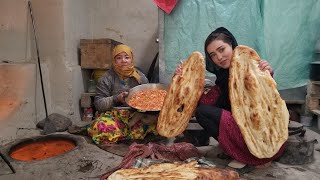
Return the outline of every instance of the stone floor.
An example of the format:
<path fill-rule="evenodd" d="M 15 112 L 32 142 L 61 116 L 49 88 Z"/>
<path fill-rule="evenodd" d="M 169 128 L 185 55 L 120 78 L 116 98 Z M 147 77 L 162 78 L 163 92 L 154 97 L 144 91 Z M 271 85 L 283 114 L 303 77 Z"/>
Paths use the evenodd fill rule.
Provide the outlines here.
<path fill-rule="evenodd" d="M 16 173 L 13 173 L 4 161 L 0 158 L 0 180 L 16 180 L 20 179 L 25 180 L 43 180 L 86 179 L 91 180 L 98 179 L 106 170 L 116 166 L 121 162 L 122 157 L 113 154 L 99 148 L 88 140 L 88 138 L 81 136 L 71 135 L 67 133 L 54 133 L 57 134 L 61 134 L 74 136 L 80 144 L 75 149 L 67 153 L 45 160 L 40 161 L 24 162 L 14 160 L 8 157 L 7 158 L 16 171 Z M 261 169 L 255 169 L 248 173 L 242 174 L 242 177 L 249 179 L 264 179 L 301 179 L 316 180 L 320 179 L 320 144 L 315 144 L 314 158 L 315 158 L 314 162 L 303 165 L 287 165 L 277 162 L 273 162 L 271 166 Z M 227 163 L 223 160 L 216 158 L 217 153 L 221 152 L 216 142 L 211 141 L 210 146 L 203 146 L 198 148 L 205 156 L 207 158 L 214 162 L 221 163 Z M 39 135 L 39 131 L 35 129 L 24 133 L 23 138 L 38 136 Z M 7 156 L 7 150 L 14 142 L 3 145 L 0 146 L 1 153 Z M 320 141 L 320 134 L 310 130 L 306 131 Z"/>

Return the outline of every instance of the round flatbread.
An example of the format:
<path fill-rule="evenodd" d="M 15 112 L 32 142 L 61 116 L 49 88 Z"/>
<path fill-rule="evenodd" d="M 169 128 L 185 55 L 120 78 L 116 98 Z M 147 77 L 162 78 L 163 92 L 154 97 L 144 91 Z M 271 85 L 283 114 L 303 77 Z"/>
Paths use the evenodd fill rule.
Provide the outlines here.
<path fill-rule="evenodd" d="M 248 148 L 251 153 L 258 158 L 268 158 L 272 157 L 277 153 L 288 137 L 288 132 L 289 114 L 284 100 L 282 100 L 278 91 L 276 83 L 268 71 L 261 71 L 258 66 L 260 58 L 256 51 L 249 47 L 241 45 L 235 48 L 230 67 L 229 90 L 230 99 L 232 110 L 232 114 L 239 127 Z"/>
<path fill-rule="evenodd" d="M 200 167 L 196 161 L 192 161 L 188 163 L 166 163 L 154 164 L 146 167 L 138 168 L 121 169 L 116 171 L 109 176 L 107 180 L 133 180 L 131 179 L 140 180 L 161 180 L 176 179 L 185 180 L 206 179 L 219 180 L 217 179 L 231 180 L 235 180 L 240 179 L 239 174 L 232 170 L 218 168 L 208 167 L 204 168 Z"/>
<path fill-rule="evenodd" d="M 182 74 L 181 76 L 177 75 L 173 77 L 166 95 L 164 101 L 162 108 L 159 115 L 157 126 L 157 130 L 160 135 L 167 137 L 174 137 L 180 134 L 185 130 L 192 115 L 202 94 L 204 88 L 205 72 L 204 58 L 200 52 L 193 52 L 185 62 L 183 62 Z"/>

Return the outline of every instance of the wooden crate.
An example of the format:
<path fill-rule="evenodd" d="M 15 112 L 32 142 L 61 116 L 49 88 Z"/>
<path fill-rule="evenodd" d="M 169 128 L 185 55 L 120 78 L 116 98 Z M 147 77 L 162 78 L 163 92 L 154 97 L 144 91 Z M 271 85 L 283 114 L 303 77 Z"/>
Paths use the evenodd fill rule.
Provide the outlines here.
<path fill-rule="evenodd" d="M 115 45 L 120 44 L 120 43 L 111 39 L 80 39 L 81 62 L 81 67 L 85 69 L 107 69 L 111 67 L 112 59 L 112 51 Z"/>

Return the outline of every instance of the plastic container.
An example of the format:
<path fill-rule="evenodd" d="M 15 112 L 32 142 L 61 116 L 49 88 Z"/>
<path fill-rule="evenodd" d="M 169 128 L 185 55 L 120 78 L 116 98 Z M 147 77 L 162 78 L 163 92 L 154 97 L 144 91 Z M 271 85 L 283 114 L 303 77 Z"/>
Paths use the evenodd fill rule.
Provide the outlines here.
<path fill-rule="evenodd" d="M 103 76 L 106 72 L 108 70 L 99 69 L 95 69 L 93 73 L 94 80 L 95 79 L 98 83 L 99 78 Z"/>
<path fill-rule="evenodd" d="M 313 126 L 312 125 L 312 117 L 310 116 L 301 116 L 300 120 L 301 124 L 307 127 Z"/>
<path fill-rule="evenodd" d="M 88 92 L 91 93 L 95 93 L 96 91 L 96 83 L 94 79 L 90 79 L 88 82 Z"/>

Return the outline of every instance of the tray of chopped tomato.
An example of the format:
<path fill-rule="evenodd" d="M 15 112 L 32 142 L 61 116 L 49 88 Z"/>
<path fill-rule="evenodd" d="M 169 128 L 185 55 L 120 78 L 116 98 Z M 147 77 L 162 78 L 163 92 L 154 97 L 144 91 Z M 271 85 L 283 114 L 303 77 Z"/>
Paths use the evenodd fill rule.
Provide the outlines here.
<path fill-rule="evenodd" d="M 129 93 L 126 99 L 126 103 L 131 107 L 136 109 L 141 112 L 152 111 L 160 111 L 162 107 L 166 93 L 167 93 L 168 85 L 162 84 L 156 83 L 158 84 L 151 83 L 149 84 L 143 84 L 135 87 L 129 90 Z"/>

